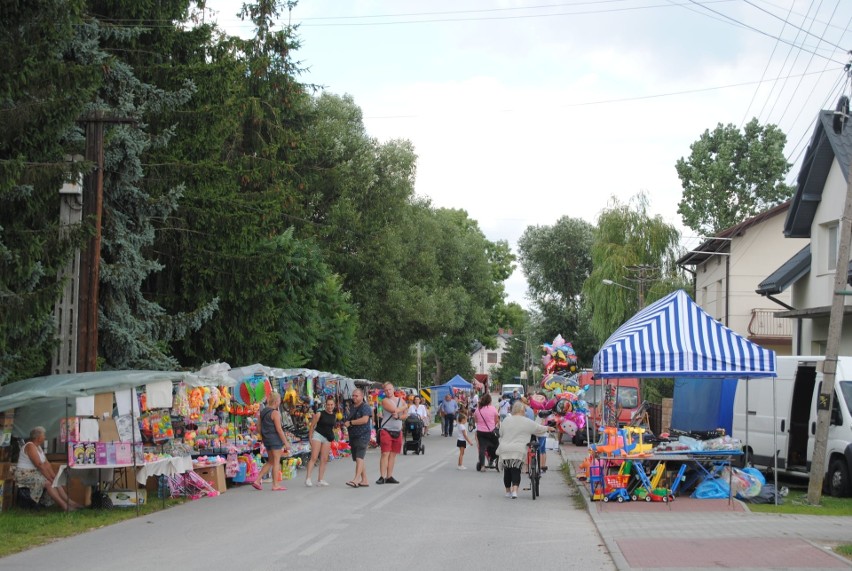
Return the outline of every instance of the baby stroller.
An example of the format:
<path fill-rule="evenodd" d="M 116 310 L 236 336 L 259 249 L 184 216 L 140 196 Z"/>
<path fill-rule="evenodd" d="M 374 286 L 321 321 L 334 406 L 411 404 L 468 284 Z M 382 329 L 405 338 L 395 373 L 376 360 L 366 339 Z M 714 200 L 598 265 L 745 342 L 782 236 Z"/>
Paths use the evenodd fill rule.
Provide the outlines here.
<path fill-rule="evenodd" d="M 422 442 L 422 437 L 424 429 L 422 419 L 415 415 L 411 415 L 404 422 L 403 429 L 405 440 L 403 446 L 403 454 L 406 455 L 409 450 L 417 454 L 425 454 L 425 447 Z"/>
<path fill-rule="evenodd" d="M 499 459 L 496 453 L 497 448 L 499 444 L 499 438 L 492 433 L 492 436 L 488 439 L 491 441 L 487 443 L 484 448 L 484 453 L 485 463 L 476 462 L 476 471 L 484 471 L 488 469 L 494 469 L 499 472 L 500 470 L 500 466 Z"/>

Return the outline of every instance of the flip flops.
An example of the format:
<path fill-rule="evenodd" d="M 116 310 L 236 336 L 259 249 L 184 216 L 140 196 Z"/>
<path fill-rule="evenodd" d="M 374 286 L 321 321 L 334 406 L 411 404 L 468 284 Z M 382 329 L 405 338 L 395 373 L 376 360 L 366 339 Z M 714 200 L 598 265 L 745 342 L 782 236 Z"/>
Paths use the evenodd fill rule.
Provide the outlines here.
<path fill-rule="evenodd" d="M 288 489 L 285 487 L 275 487 L 271 488 L 271 491 L 285 491 Z"/>
<path fill-rule="evenodd" d="M 369 484 L 367 483 L 360 483 L 359 482 L 358 487 L 369 487 Z"/>
<path fill-rule="evenodd" d="M 353 481 L 348 481 L 347 480 L 346 485 L 353 488 L 357 488 L 359 486 Z"/>
<path fill-rule="evenodd" d="M 262 490 L 263 489 L 262 484 L 259 480 L 254 480 L 251 485 L 256 489 L 258 490 Z"/>

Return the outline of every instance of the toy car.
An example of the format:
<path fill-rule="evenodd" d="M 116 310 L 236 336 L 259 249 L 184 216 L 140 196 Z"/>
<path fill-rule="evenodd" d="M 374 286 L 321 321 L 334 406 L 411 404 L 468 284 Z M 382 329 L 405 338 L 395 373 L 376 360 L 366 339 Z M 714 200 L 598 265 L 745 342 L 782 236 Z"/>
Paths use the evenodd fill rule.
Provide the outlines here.
<path fill-rule="evenodd" d="M 603 497 L 603 502 L 608 502 L 614 500 L 622 503 L 625 501 L 630 501 L 631 498 L 626 489 L 622 488 L 618 488 L 610 492 Z"/>

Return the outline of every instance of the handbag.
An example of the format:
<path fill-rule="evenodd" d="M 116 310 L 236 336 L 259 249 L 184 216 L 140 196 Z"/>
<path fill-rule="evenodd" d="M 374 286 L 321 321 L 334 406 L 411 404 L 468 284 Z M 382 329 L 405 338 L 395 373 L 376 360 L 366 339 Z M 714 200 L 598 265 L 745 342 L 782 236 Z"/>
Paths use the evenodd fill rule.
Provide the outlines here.
<path fill-rule="evenodd" d="M 382 422 L 379 427 L 379 430 L 385 430 L 391 437 L 391 438 L 395 439 L 400 437 L 401 431 L 397 430 L 394 431 L 384 428 L 384 426 L 387 422 L 391 420 L 391 417 L 388 417 L 386 421 Z M 399 399 L 397 399 L 397 405 L 399 405 Z"/>
<path fill-rule="evenodd" d="M 490 430 L 490 432 L 495 439 L 499 439 L 500 434 L 499 429 L 499 427 L 495 426 L 494 428 Z M 484 425 L 485 424 L 484 419 L 484 418 L 481 413 L 481 409 L 478 409 L 476 413 L 474 413 L 474 417 L 478 412 L 480 419 Z"/>

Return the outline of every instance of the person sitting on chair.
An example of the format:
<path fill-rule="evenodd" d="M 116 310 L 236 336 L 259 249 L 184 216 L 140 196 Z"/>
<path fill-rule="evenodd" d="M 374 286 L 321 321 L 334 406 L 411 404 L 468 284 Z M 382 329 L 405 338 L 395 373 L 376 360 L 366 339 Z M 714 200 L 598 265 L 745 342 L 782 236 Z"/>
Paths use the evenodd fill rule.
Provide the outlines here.
<path fill-rule="evenodd" d="M 54 480 L 56 475 L 46 457 L 42 447 L 46 437 L 46 431 L 44 427 L 38 426 L 31 429 L 29 441 L 21 449 L 14 476 L 18 488 L 25 488 L 29 489 L 31 500 L 38 505 L 45 491 L 48 495 L 46 505 L 57 504 L 63 511 L 71 511 L 84 507 L 69 498 L 64 486 L 53 487 Z"/>

